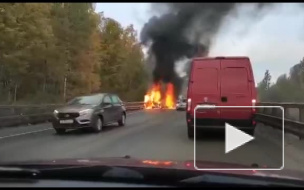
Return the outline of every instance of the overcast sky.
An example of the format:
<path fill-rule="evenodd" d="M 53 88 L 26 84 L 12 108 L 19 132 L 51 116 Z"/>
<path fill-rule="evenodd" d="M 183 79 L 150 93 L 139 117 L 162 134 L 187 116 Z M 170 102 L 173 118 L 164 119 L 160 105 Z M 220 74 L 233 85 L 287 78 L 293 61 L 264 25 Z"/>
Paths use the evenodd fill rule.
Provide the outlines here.
<path fill-rule="evenodd" d="M 138 36 L 140 32 L 140 31 L 143 26 L 148 20 L 152 14 L 150 10 L 150 3 L 97 3 L 96 8 L 96 12 L 104 12 L 105 17 L 109 17 L 114 19 L 120 22 L 121 25 L 125 27 L 131 24 L 133 24 L 135 29 L 138 31 Z"/>
<path fill-rule="evenodd" d="M 289 73 L 289 68 L 300 61 L 304 55 L 304 11 L 298 8 L 296 4 L 289 4 L 285 3 L 278 6 L 262 18 L 252 21 L 252 18 L 244 16 L 240 18 L 227 18 L 226 24 L 223 25 L 215 39 L 210 51 L 210 56 L 223 55 L 249 56 L 252 62 L 256 82 L 259 82 L 263 78 L 265 70 L 269 69 L 272 76 L 273 83 L 282 73 Z M 141 29 L 151 16 L 153 14 L 150 9 L 150 3 L 97 3 L 96 9 L 97 13 L 103 11 L 106 17 L 110 17 L 120 22 L 124 27 L 128 25 L 133 24 L 139 35 Z"/>

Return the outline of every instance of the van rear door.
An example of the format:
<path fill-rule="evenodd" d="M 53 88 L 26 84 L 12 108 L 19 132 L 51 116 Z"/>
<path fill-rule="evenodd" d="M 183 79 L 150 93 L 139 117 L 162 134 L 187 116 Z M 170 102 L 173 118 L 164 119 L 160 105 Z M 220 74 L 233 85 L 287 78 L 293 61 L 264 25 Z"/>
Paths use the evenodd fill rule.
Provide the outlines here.
<path fill-rule="evenodd" d="M 250 64 L 249 59 L 243 58 L 227 58 L 225 59 L 221 59 L 221 72 L 220 76 L 221 88 L 220 93 L 221 91 L 220 104 L 222 106 L 252 106 L 252 91 L 251 87 L 252 75 L 251 65 Z M 252 108 L 221 108 L 221 119 L 250 119 L 252 116 Z"/>
<path fill-rule="evenodd" d="M 189 85 L 189 90 L 191 101 L 191 113 L 193 113 L 194 109 L 197 105 L 208 104 L 218 105 L 220 98 L 220 60 L 212 59 L 198 59 L 193 61 L 192 69 L 191 78 Z M 202 110 L 197 110 L 196 115 L 197 117 L 210 118 L 219 118 L 220 116 L 216 109 L 200 109 Z"/>

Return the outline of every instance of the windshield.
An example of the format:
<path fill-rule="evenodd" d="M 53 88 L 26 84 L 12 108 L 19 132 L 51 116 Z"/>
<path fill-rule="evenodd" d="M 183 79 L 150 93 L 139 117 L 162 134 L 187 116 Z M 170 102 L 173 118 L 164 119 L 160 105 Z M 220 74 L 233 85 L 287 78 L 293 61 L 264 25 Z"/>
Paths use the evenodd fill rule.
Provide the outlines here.
<path fill-rule="evenodd" d="M 0 164 L 8 162 L 32 162 L 68 159 L 77 159 L 81 163 L 87 163 L 91 159 L 116 158 L 128 155 L 137 162 L 148 167 L 177 168 L 185 170 L 250 168 L 249 175 L 263 175 L 255 169 L 268 168 L 268 173 L 283 172 L 285 177 L 304 171 L 304 144 L 302 140 L 304 125 L 304 5 L 295 3 L 207 3 L 100 3 L 0 3 Z M 110 164 L 125 164 L 120 159 L 114 159 Z M 242 171 L 229 170 L 230 173 Z"/>
<path fill-rule="evenodd" d="M 98 105 L 100 104 L 103 97 L 103 95 L 99 95 L 100 94 L 96 95 L 86 96 L 77 97 L 68 102 L 67 105 Z"/>

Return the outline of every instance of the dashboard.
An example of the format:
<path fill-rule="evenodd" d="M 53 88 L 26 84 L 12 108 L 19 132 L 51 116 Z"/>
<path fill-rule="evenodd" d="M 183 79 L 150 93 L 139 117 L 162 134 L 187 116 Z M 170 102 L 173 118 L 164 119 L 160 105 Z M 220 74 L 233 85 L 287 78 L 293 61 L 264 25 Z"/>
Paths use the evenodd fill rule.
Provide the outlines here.
<path fill-rule="evenodd" d="M 22 179 L 24 180 L 16 179 L 0 179 L 0 188 L 3 187 L 171 187 L 169 186 L 154 185 L 150 185 L 131 183 L 124 183 L 104 182 L 92 182 L 88 181 L 58 180 L 37 180 L 27 179 L 29 180 Z"/>

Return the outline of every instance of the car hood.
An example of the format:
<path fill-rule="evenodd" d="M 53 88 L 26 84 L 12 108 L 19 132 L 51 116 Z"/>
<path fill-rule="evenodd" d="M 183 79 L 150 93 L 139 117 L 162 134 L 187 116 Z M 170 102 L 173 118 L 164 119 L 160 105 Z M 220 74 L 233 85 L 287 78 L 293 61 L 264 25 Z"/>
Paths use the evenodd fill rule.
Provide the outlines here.
<path fill-rule="evenodd" d="M 68 165 L 79 166 L 83 165 L 88 166 L 94 165 L 101 166 L 126 167 L 134 167 L 157 168 L 177 169 L 182 170 L 191 170 L 196 171 L 193 160 L 178 161 L 168 160 L 159 160 L 139 159 L 135 159 L 127 156 L 125 157 L 109 157 L 105 158 L 83 159 L 63 159 L 44 161 L 36 161 L 26 162 L 10 163 L 6 165 L 20 166 L 25 165 L 43 165 L 64 166 Z M 304 171 L 299 171 L 286 169 L 280 170 L 254 170 L 249 167 L 245 165 L 228 163 L 223 162 L 203 161 L 197 161 L 196 168 L 248 168 L 248 170 L 209 170 L 208 172 L 228 174 L 244 175 L 249 176 L 259 176 L 279 178 L 289 179 L 304 180 Z M 202 173 L 207 171 L 201 171 Z M 267 168 L 266 166 L 263 168 Z"/>
<path fill-rule="evenodd" d="M 61 107 L 55 110 L 57 110 L 57 111 L 62 113 L 73 112 L 78 112 L 86 109 L 90 109 L 95 107 L 97 105 L 66 105 L 62 107 Z"/>

